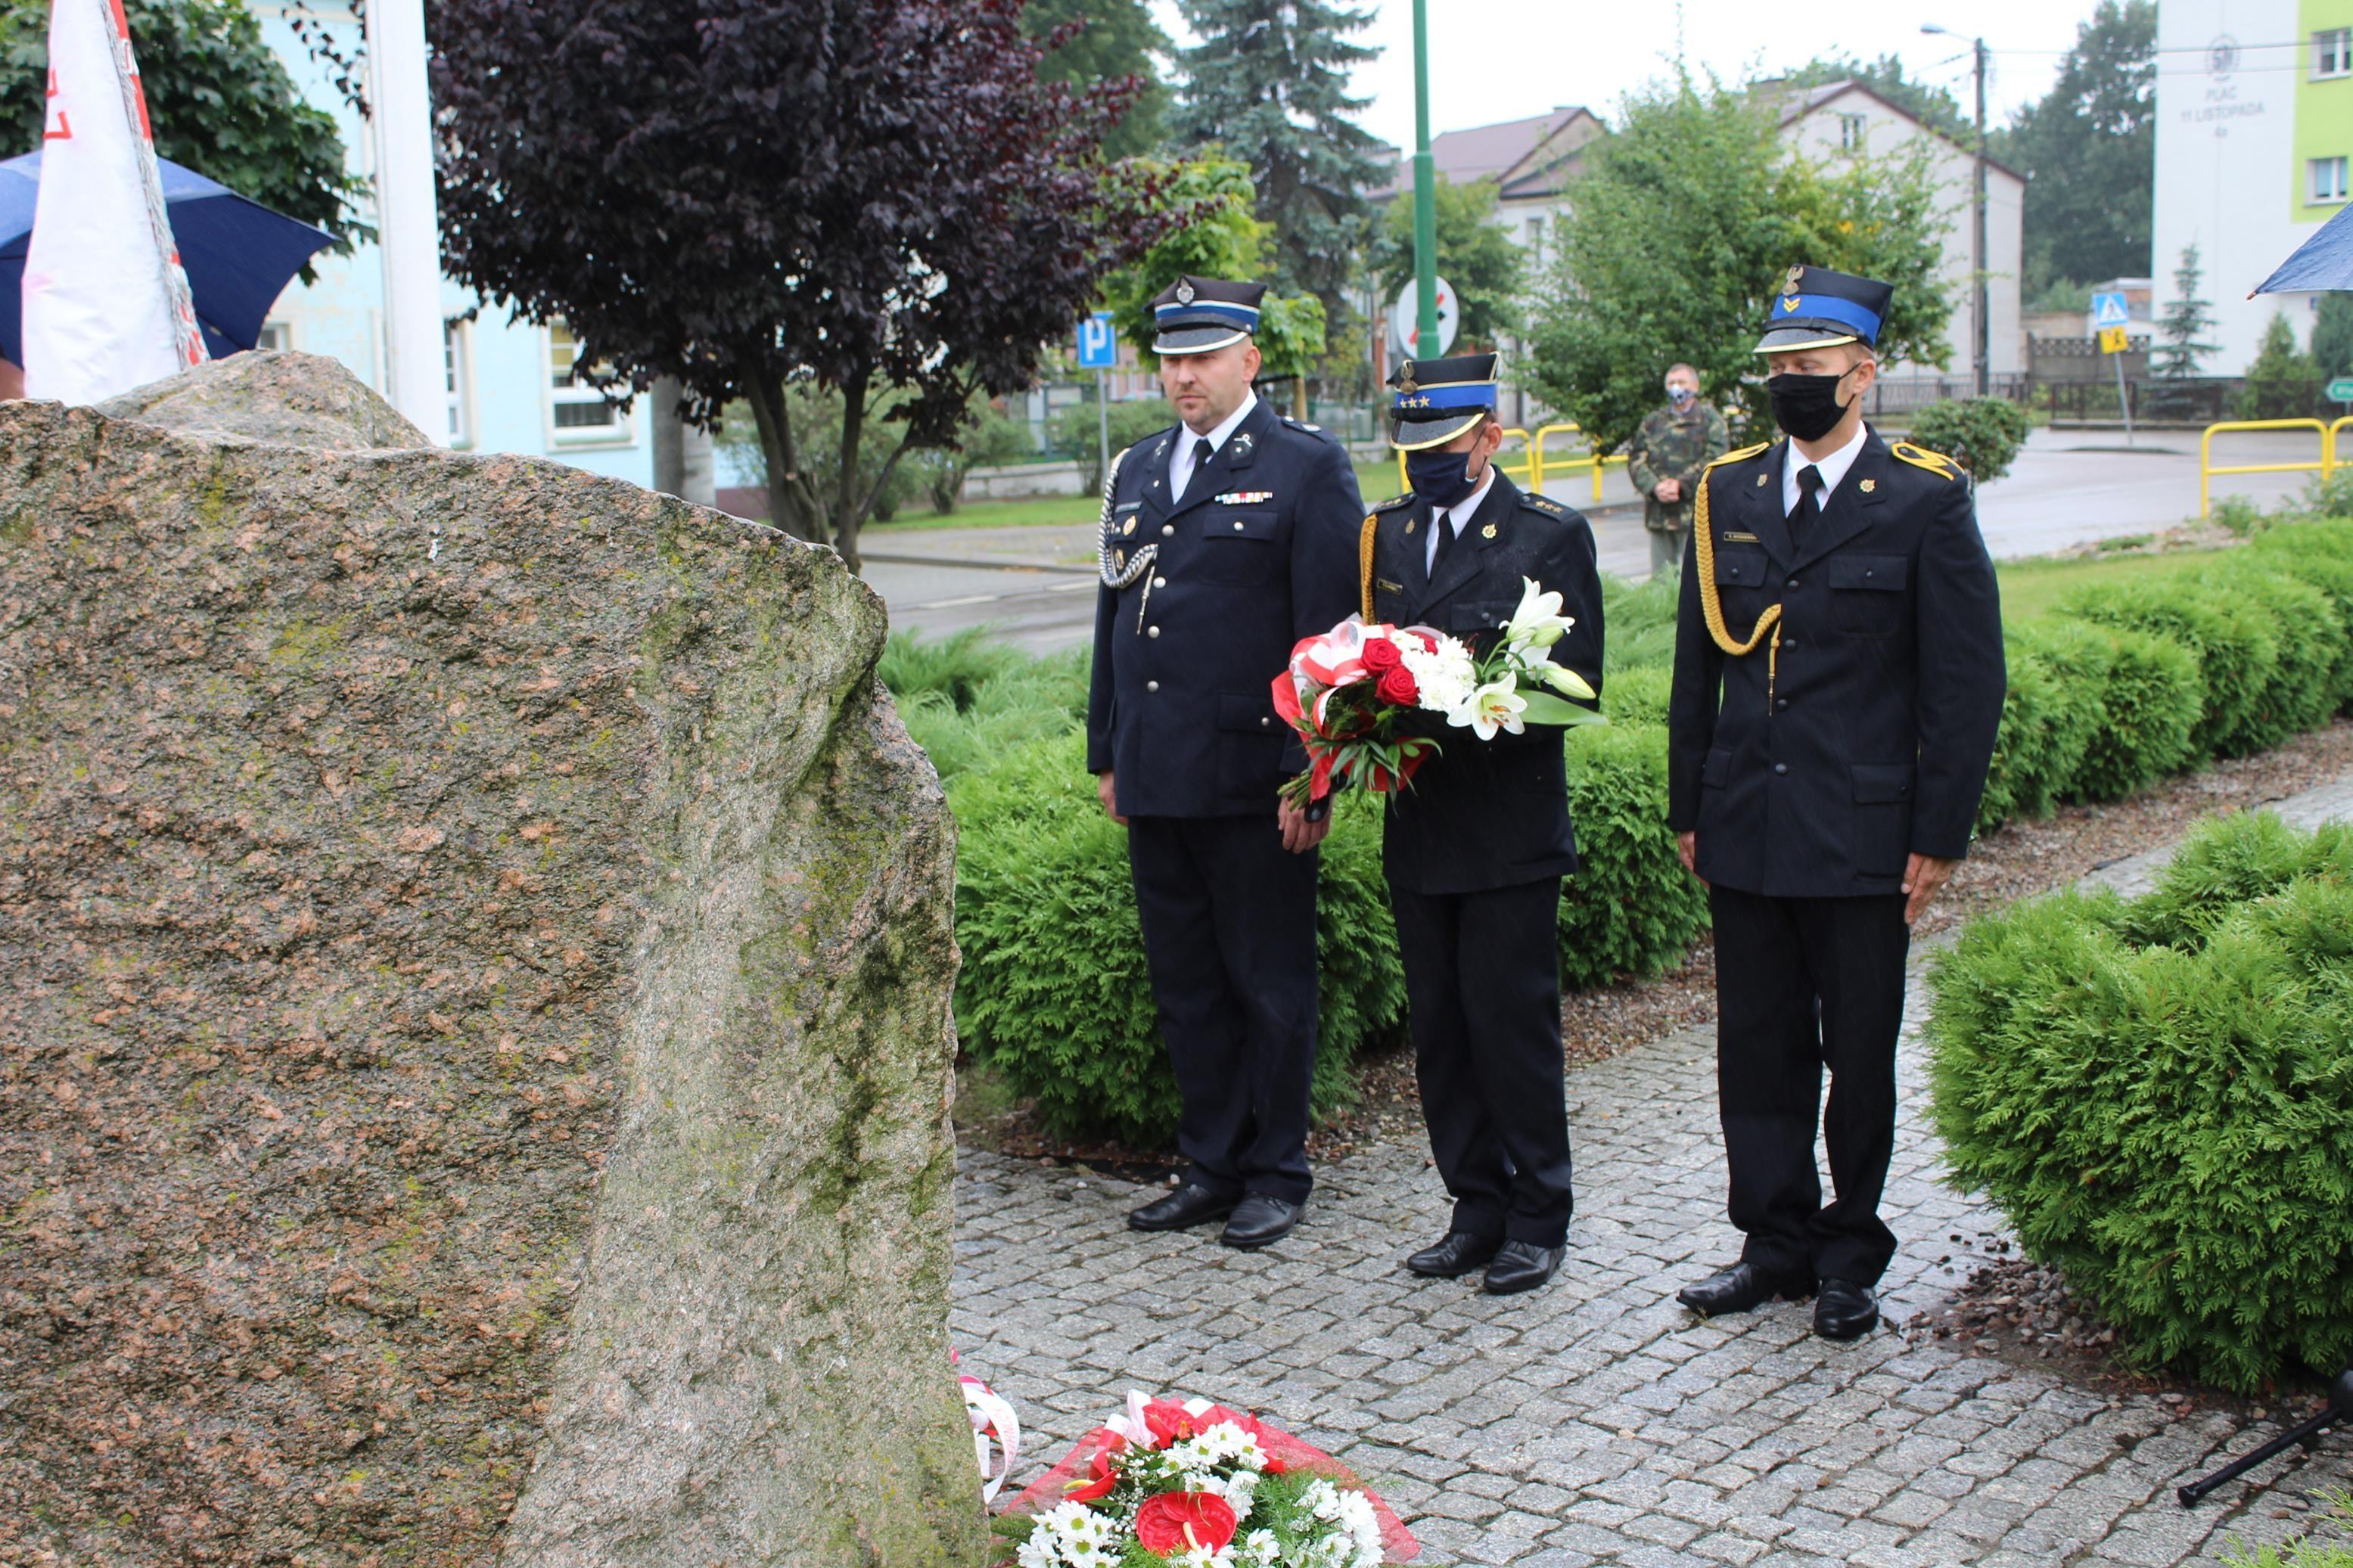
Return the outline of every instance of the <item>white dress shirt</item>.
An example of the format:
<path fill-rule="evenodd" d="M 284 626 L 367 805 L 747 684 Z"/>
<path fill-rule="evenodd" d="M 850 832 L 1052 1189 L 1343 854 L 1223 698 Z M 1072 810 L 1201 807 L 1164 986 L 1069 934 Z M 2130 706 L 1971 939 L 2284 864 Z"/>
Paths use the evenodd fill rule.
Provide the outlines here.
<path fill-rule="evenodd" d="M 1184 500 L 1195 466 L 1196 443 L 1201 439 L 1208 439 L 1212 455 L 1220 450 L 1227 440 L 1257 405 L 1255 392 L 1246 391 L 1245 398 L 1237 410 L 1202 437 L 1187 427 L 1180 428 L 1178 445 L 1172 454 L 1169 474 L 1171 503 Z"/>
<path fill-rule="evenodd" d="M 1441 510 L 1434 508 L 1432 523 L 1425 547 L 1425 574 L 1433 569 L 1440 536 L 1439 528 L 1441 523 L 1451 528 L 1458 538 L 1475 513 L 1492 487 L 1496 470 L 1491 458 L 1476 488 L 1470 496 L 1451 508 Z"/>
<path fill-rule="evenodd" d="M 1841 448 L 1819 459 L 1807 459 L 1792 441 L 1787 451 L 1782 485 L 1785 516 L 1794 514 L 1801 497 L 1798 475 L 1807 466 L 1818 467 L 1823 482 L 1817 498 L 1818 510 L 1826 510 L 1828 500 L 1856 459 L 1869 434 L 1867 426 L 1860 422 L 1853 435 Z"/>

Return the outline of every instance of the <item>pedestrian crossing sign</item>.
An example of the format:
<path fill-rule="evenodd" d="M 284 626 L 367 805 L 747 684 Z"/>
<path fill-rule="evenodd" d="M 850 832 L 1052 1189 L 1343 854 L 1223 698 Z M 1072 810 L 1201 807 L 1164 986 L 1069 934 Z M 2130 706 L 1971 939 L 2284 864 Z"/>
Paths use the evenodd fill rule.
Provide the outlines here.
<path fill-rule="evenodd" d="M 2122 326 L 2102 329 L 2099 333 L 2100 351 L 2105 354 L 2125 353 L 2128 346 L 2128 330 Z"/>
<path fill-rule="evenodd" d="M 2093 326 L 2098 331 L 2127 328 L 2129 320 L 2126 296 L 2121 290 L 2095 292 L 2092 298 Z"/>

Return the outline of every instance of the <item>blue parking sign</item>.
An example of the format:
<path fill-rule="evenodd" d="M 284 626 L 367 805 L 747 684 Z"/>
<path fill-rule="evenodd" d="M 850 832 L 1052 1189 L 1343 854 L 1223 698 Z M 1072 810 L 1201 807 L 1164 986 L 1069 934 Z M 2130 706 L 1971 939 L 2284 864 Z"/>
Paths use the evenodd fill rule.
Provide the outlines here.
<path fill-rule="evenodd" d="M 1117 344 L 1111 314 L 1105 311 L 1097 311 L 1082 320 L 1078 326 L 1078 363 L 1080 369 L 1114 369 L 1117 362 Z"/>

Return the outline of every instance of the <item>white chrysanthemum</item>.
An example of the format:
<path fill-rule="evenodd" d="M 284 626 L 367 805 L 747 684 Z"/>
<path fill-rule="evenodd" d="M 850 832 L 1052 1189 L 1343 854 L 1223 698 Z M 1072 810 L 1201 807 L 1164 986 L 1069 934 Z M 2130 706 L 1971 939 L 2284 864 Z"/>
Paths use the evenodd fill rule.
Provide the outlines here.
<path fill-rule="evenodd" d="M 1322 1521 L 1336 1522 L 1340 1516 L 1340 1497 L 1337 1489 L 1327 1479 L 1318 1478 L 1303 1489 L 1300 1497 L 1300 1504 L 1312 1516 Z"/>
<path fill-rule="evenodd" d="M 1399 640 L 1402 665 L 1414 676 L 1419 690 L 1419 708 L 1444 713 L 1458 706 L 1471 693 L 1476 683 L 1476 667 L 1470 648 L 1457 638 L 1441 636 L 1435 652 L 1421 646 L 1419 638 L 1409 636 Z"/>
<path fill-rule="evenodd" d="M 1034 1530 L 1030 1536 L 1020 1544 L 1017 1552 L 1018 1568 L 1057 1568 L 1062 1558 L 1057 1542 L 1050 1533 L 1042 1530 Z"/>
<path fill-rule="evenodd" d="M 1349 1490 L 1340 1494 L 1338 1521 L 1356 1545 L 1356 1563 L 1377 1565 L 1381 1562 L 1382 1547 L 1381 1533 L 1377 1517 L 1368 1498 L 1362 1491 Z"/>
<path fill-rule="evenodd" d="M 1241 1559 L 1255 1568 L 1278 1568 L 1282 1556 L 1282 1548 L 1278 1539 L 1271 1531 L 1261 1529 L 1250 1532 L 1240 1543 Z"/>
<path fill-rule="evenodd" d="M 1237 1568 L 1237 1560 L 1230 1547 L 1211 1548 L 1204 1546 L 1196 1546 L 1184 1549 L 1166 1560 L 1179 1568 Z"/>

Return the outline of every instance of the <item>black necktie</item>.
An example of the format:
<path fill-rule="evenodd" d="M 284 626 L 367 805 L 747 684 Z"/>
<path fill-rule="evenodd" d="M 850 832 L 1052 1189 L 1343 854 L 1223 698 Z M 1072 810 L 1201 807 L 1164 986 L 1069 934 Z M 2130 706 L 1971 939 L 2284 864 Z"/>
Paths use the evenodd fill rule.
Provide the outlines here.
<path fill-rule="evenodd" d="M 1213 449 L 1206 436 L 1195 438 L 1192 470 L 1188 478 L 1185 494 L 1188 494 L 1193 484 L 1199 482 L 1213 454 Z"/>
<path fill-rule="evenodd" d="M 1817 466 L 1809 465 L 1799 470 L 1798 480 L 1800 494 L 1797 507 L 1790 515 L 1790 531 L 1794 543 L 1802 543 L 1812 522 L 1819 517 L 1820 510 L 1819 497 L 1823 483 L 1822 475 Z"/>
<path fill-rule="evenodd" d="M 1434 510 L 1431 523 L 1437 533 L 1434 554 L 1430 558 L 1429 579 L 1434 582 L 1457 541 L 1459 531 L 1452 524 L 1448 510 Z"/>

